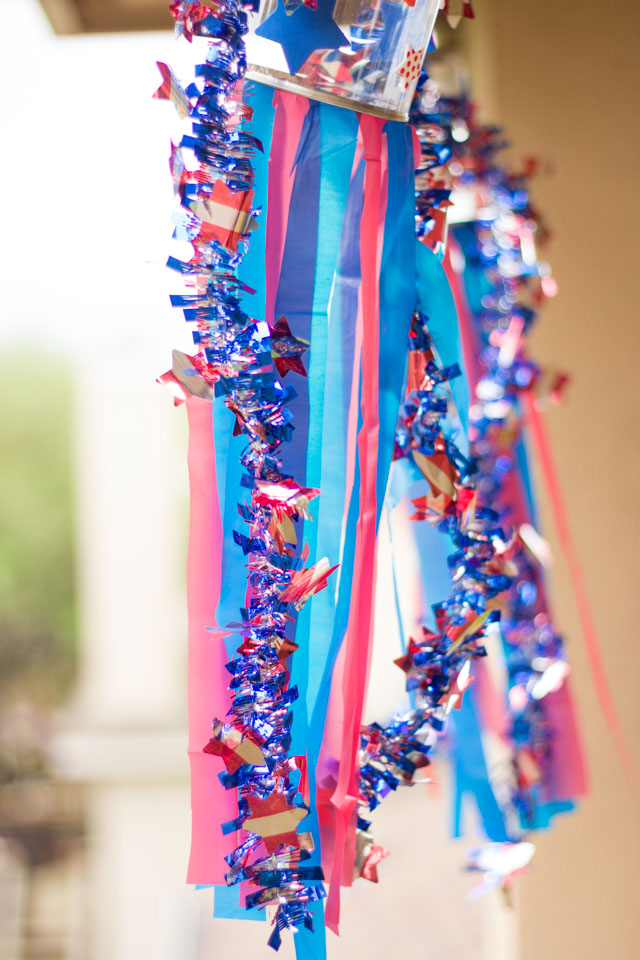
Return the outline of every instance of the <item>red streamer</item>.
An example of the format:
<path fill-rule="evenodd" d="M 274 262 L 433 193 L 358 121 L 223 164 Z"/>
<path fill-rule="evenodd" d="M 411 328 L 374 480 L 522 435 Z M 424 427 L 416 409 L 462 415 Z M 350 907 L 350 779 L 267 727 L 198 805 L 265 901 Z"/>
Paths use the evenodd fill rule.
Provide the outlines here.
<path fill-rule="evenodd" d="M 340 912 L 340 881 L 350 882 L 355 858 L 355 824 L 358 800 L 357 763 L 361 718 L 364 705 L 372 639 L 376 541 L 376 470 L 379 428 L 378 410 L 379 322 L 379 274 L 381 251 L 381 232 L 383 185 L 382 155 L 383 151 L 382 120 L 361 114 L 360 125 L 366 162 L 363 209 L 360 228 L 362 280 L 359 319 L 362 324 L 362 427 L 358 436 L 358 448 L 360 464 L 360 512 L 357 525 L 351 614 L 344 642 L 344 674 L 343 678 L 344 720 L 338 780 L 331 802 L 336 812 L 336 831 L 333 862 L 325 914 L 326 925 L 337 935 Z"/>
<path fill-rule="evenodd" d="M 592 676 L 601 709 L 613 743 L 626 776 L 630 782 L 638 781 L 638 771 L 619 719 L 608 682 L 584 576 L 568 523 L 566 508 L 544 424 L 536 405 L 534 396 L 531 391 L 525 391 L 522 396 L 527 419 L 533 436 L 552 507 L 561 547 L 567 564 L 576 602 Z"/>
<path fill-rule="evenodd" d="M 220 822 L 233 819 L 237 811 L 235 791 L 225 791 L 217 775 L 217 766 L 202 750 L 211 737 L 212 704 L 225 713 L 230 703 L 225 667 L 226 651 L 222 641 L 206 629 L 216 624 L 216 610 L 220 594 L 222 527 L 217 488 L 211 403 L 191 396 L 186 402 L 189 424 L 188 462 L 190 490 L 190 513 L 187 591 L 189 630 L 188 685 L 189 757 L 191 772 L 191 796 L 192 818 L 191 849 L 186 882 L 201 884 L 224 883 L 225 862 L 223 858 L 235 845 L 235 834 L 225 837 L 220 830 Z"/>

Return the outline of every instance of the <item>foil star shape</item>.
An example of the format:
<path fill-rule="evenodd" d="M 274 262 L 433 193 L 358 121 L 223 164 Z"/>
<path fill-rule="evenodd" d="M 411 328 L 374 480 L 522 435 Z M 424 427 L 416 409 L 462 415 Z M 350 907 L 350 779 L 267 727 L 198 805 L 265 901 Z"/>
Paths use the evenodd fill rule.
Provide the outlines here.
<path fill-rule="evenodd" d="M 284 377 L 288 371 L 295 371 L 306 378 L 307 372 L 300 358 L 309 347 L 309 342 L 295 337 L 291 331 L 286 319 L 283 315 L 270 329 L 271 333 L 271 349 L 274 362 L 280 376 Z"/>
<path fill-rule="evenodd" d="M 419 77 L 424 56 L 425 47 L 417 49 L 407 44 L 404 58 L 401 64 L 397 67 L 395 72 L 404 82 L 405 90 L 409 89 L 414 80 Z"/>
<path fill-rule="evenodd" d="M 243 828 L 261 836 L 268 853 L 272 853 L 283 843 L 296 848 L 300 848 L 300 838 L 296 831 L 297 824 L 306 817 L 308 812 L 305 808 L 296 806 L 289 806 L 284 795 L 276 790 L 263 800 L 252 795 L 248 799 L 251 815 L 243 824 Z"/>
<path fill-rule="evenodd" d="M 256 30 L 256 34 L 280 44 L 290 72 L 293 76 L 302 67 L 312 53 L 318 49 L 335 49 L 349 44 L 348 39 L 340 29 L 333 18 L 335 0 L 317 0 L 316 10 L 303 4 L 288 15 L 284 2 L 280 0 L 277 7 Z"/>

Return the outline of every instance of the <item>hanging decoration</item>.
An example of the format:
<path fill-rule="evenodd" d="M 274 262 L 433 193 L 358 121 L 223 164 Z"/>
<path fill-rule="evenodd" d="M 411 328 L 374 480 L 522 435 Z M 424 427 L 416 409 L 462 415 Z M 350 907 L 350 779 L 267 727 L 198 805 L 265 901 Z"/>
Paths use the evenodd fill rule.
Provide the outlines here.
<path fill-rule="evenodd" d="M 550 550 L 540 533 L 529 469 L 529 430 L 541 437 L 532 404 L 559 400 L 567 377 L 542 371 L 528 354 L 527 336 L 554 283 L 533 242 L 545 229 L 531 204 L 527 185 L 533 165 L 514 175 L 499 164 L 500 130 L 477 124 L 466 96 L 443 97 L 423 68 L 439 0 L 350 4 L 347 0 L 272 0 L 245 6 L 235 0 L 171 3 L 178 33 L 204 53 L 185 88 L 165 63 L 156 97 L 170 100 L 189 128 L 171 149 L 170 170 L 180 206 L 174 238 L 192 246 L 189 260 L 172 254 L 167 265 L 181 277 L 182 289 L 170 298 L 193 330 L 194 354 L 174 351 L 172 368 L 160 378 L 189 412 L 191 507 L 189 555 L 189 742 L 193 818 L 189 882 L 214 888 L 214 916 L 272 918 L 269 945 L 278 950 L 284 929 L 293 930 L 298 957 L 324 956 L 326 927 L 338 933 L 341 888 L 359 877 L 382 883 L 387 850 L 372 837 L 372 813 L 391 790 L 421 781 L 436 752 L 448 752 L 455 775 L 454 818 L 458 833 L 463 796 L 474 798 L 488 843 L 469 852 L 469 868 L 482 875 L 471 896 L 498 885 L 507 891 L 534 854 L 528 832 L 545 826 L 584 792 L 584 770 L 569 690 L 567 653 L 552 618 L 544 584 Z M 390 536 L 402 648 L 393 659 L 406 676 L 407 710 L 392 719 L 363 717 L 373 634 L 377 542 L 382 521 L 393 531 L 397 516 L 418 557 L 410 601 L 397 588 L 402 547 Z M 473 15 L 470 2 L 448 0 L 442 11 L 451 24 Z M 279 43 L 279 62 L 265 62 L 255 39 Z M 486 755 L 485 729 L 500 743 L 500 759 Z"/>

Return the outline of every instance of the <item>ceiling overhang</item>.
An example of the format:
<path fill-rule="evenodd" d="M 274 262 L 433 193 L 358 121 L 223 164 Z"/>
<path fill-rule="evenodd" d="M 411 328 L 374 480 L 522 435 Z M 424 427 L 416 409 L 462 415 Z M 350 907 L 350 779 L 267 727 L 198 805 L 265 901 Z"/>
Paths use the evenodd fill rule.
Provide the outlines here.
<path fill-rule="evenodd" d="M 133 31 L 168 30 L 172 29 L 173 21 L 168 9 L 168 0 L 39 0 L 55 32 L 62 35 L 92 33 L 103 33 Z"/>

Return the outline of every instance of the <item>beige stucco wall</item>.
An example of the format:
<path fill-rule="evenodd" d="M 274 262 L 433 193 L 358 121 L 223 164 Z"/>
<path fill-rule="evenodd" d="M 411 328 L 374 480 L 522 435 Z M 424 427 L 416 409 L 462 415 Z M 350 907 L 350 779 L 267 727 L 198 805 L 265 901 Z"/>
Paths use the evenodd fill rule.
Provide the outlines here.
<path fill-rule="evenodd" d="M 637 505 L 640 447 L 638 376 L 640 357 L 640 241 L 639 220 L 640 6 L 631 0 L 602 5 L 594 0 L 476 0 L 476 20 L 462 26 L 473 72 L 473 86 L 488 118 L 503 124 L 517 157 L 535 153 L 549 163 L 553 173 L 537 180 L 533 193 L 554 234 L 548 253 L 561 293 L 546 309 L 533 341 L 535 354 L 544 362 L 568 370 L 574 378 L 565 407 L 551 410 L 547 421 L 577 549 L 582 560 L 609 681 L 626 734 L 640 766 L 640 708 L 637 670 L 640 515 Z M 574 686 L 589 764 L 591 792 L 575 816 L 562 818 L 550 834 L 540 837 L 533 872 L 521 882 L 519 906 L 522 960 L 559 960 L 563 958 L 626 960 L 637 955 L 640 929 L 636 882 L 640 850 L 639 795 L 624 778 L 598 707 L 568 576 L 546 508 L 547 532 L 558 558 L 551 578 L 556 620 L 566 633 L 573 662 Z"/>

